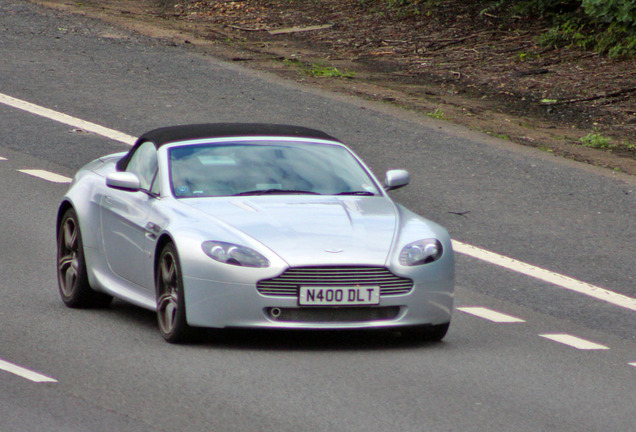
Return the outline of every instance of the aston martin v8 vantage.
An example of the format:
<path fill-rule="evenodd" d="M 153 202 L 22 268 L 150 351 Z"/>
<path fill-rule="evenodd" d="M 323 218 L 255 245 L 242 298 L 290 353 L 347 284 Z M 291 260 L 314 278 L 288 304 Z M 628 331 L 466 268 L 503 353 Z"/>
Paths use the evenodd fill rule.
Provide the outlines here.
<path fill-rule="evenodd" d="M 451 319 L 454 284 L 454 263 L 451 242 L 447 230 L 393 202 L 386 192 L 409 184 L 409 174 L 403 170 L 389 170 L 381 184 L 364 163 L 339 140 L 323 132 L 298 126 L 263 124 L 216 123 L 159 128 L 142 135 L 128 152 L 101 157 L 78 171 L 59 208 L 57 222 L 57 274 L 62 301 L 71 308 L 106 307 L 114 297 L 156 312 L 160 333 L 169 343 L 190 339 L 200 328 L 341 329 L 392 328 L 412 337 L 438 341 L 446 335 Z"/>

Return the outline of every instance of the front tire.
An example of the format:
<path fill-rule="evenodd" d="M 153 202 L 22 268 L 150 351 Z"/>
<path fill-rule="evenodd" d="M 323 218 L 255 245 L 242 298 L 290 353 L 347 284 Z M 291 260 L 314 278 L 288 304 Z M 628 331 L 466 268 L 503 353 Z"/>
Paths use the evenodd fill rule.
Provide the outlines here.
<path fill-rule="evenodd" d="M 59 291 L 62 299 L 66 306 L 74 308 L 106 307 L 111 303 L 112 297 L 106 294 L 95 291 L 90 287 L 88 278 L 81 234 L 78 218 L 74 209 L 70 208 L 64 213 L 58 230 L 57 243 L 57 270 Z"/>
<path fill-rule="evenodd" d="M 157 315 L 159 330 L 163 337 L 167 342 L 174 343 L 186 342 L 192 340 L 194 336 L 194 330 L 187 324 L 185 302 L 182 273 L 176 249 L 172 243 L 168 243 L 162 248 L 159 258 L 156 274 L 157 310 Z"/>

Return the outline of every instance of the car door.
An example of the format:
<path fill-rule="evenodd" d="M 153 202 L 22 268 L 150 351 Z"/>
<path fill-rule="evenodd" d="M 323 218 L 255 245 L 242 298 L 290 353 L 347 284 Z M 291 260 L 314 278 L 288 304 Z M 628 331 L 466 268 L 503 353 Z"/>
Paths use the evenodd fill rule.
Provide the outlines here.
<path fill-rule="evenodd" d="M 141 287 L 148 289 L 153 288 L 147 286 L 146 280 L 149 256 L 148 257 L 146 236 L 149 224 L 149 214 L 156 199 L 154 194 L 150 192 L 157 172 L 157 153 L 154 144 L 150 142 L 146 142 L 139 147 L 132 156 L 125 171 L 134 173 L 139 177 L 141 191 L 130 191 L 108 188 L 101 201 L 101 227 L 104 251 L 109 267 L 113 273 Z"/>

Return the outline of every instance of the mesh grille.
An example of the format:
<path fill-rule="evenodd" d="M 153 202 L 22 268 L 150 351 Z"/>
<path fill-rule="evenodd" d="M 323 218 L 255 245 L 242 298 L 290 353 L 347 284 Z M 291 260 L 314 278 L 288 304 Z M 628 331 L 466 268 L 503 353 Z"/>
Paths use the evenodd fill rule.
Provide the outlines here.
<path fill-rule="evenodd" d="M 381 296 L 405 294 L 410 292 L 413 286 L 413 280 L 394 275 L 388 269 L 380 267 L 305 267 L 303 268 L 292 268 L 275 278 L 257 282 L 257 290 L 264 295 L 275 296 L 298 297 L 299 286 L 320 286 L 324 287 L 335 286 L 341 287 L 346 286 L 380 286 L 380 292 Z"/>
<path fill-rule="evenodd" d="M 283 308 L 279 309 L 279 314 L 275 317 L 271 315 L 271 307 L 268 311 L 272 319 L 276 321 L 283 322 L 319 323 L 337 323 L 364 322 L 395 319 L 400 311 L 400 306 L 390 306 L 388 307 L 341 307 L 331 308 L 327 307 L 291 308 Z"/>

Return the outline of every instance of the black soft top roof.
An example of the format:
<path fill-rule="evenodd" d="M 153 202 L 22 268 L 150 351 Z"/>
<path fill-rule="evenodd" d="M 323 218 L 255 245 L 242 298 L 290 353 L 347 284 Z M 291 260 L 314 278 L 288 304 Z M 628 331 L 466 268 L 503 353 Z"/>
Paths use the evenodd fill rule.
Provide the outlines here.
<path fill-rule="evenodd" d="M 138 138 L 133 147 L 117 164 L 117 170 L 125 169 L 132 154 L 142 143 L 149 141 L 154 143 L 157 148 L 163 145 L 175 142 L 211 138 L 261 136 L 273 136 L 307 138 L 335 141 L 340 142 L 339 140 L 321 131 L 305 127 L 289 125 L 258 123 L 208 123 L 204 124 L 195 124 L 172 126 L 155 129 L 145 133 Z"/>

